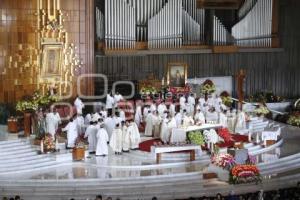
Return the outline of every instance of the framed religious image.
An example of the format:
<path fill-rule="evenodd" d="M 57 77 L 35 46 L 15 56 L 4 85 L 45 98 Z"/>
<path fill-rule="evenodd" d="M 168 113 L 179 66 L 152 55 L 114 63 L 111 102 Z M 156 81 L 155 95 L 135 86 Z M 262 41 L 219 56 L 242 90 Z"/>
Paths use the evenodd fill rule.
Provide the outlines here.
<path fill-rule="evenodd" d="M 186 82 L 187 78 L 187 64 L 183 63 L 170 63 L 168 64 L 167 75 L 167 82 L 170 87 L 185 87 Z"/>
<path fill-rule="evenodd" d="M 41 69 L 41 76 L 42 78 L 46 78 L 57 77 L 61 75 L 61 67 L 63 59 L 62 54 L 63 49 L 62 44 L 58 43 L 59 44 L 45 44 L 43 45 Z"/>

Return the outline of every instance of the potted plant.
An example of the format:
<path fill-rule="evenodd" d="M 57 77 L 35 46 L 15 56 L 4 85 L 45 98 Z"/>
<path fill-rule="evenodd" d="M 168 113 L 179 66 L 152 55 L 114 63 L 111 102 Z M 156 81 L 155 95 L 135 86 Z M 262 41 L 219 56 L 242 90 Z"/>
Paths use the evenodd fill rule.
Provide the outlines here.
<path fill-rule="evenodd" d="M 45 133 L 45 136 L 42 141 L 43 143 L 43 149 L 41 149 L 42 152 L 47 153 L 55 152 L 56 148 L 55 150 L 55 143 L 53 138 L 51 134 L 47 133 L 46 135 Z"/>
<path fill-rule="evenodd" d="M 75 142 L 75 145 L 72 152 L 72 156 L 74 161 L 79 161 L 84 160 L 85 156 L 85 143 L 83 139 L 81 138 L 83 137 L 78 137 Z"/>
<path fill-rule="evenodd" d="M 200 93 L 205 95 L 205 99 L 207 100 L 208 96 L 209 95 L 215 92 L 216 90 L 215 84 L 210 80 L 208 79 L 204 81 L 200 86 Z"/>
<path fill-rule="evenodd" d="M 271 112 L 269 110 L 266 106 L 261 105 L 259 107 L 254 110 L 254 112 L 256 115 L 260 117 L 263 117 Z"/>
<path fill-rule="evenodd" d="M 200 145 L 201 146 L 205 144 L 205 140 L 203 135 L 201 131 L 193 131 L 195 132 L 190 132 L 188 135 L 188 137 L 191 143 L 196 145 Z"/>

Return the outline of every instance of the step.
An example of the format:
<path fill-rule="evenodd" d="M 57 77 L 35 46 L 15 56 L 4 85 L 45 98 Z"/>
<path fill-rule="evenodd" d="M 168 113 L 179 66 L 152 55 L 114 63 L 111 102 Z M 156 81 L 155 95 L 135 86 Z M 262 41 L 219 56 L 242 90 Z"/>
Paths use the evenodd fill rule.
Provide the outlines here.
<path fill-rule="evenodd" d="M 57 162 L 55 161 L 48 161 L 46 162 L 38 163 L 30 165 L 17 166 L 8 168 L 0 168 L 0 174 L 4 174 L 5 175 L 13 173 L 17 173 L 33 171 L 38 169 L 39 170 L 45 168 L 45 167 L 48 168 L 52 166 L 54 167 L 57 166 Z"/>
<path fill-rule="evenodd" d="M 5 157 L 10 156 L 8 157 L 13 157 L 15 155 L 21 155 L 26 154 L 32 152 L 37 153 L 37 151 L 31 148 L 24 148 L 26 149 L 22 149 L 13 151 L 9 152 L 11 151 L 5 152 L 0 152 L 0 160 L 5 160 Z"/>
<path fill-rule="evenodd" d="M 49 161 L 50 161 L 54 160 L 48 157 L 42 157 L 32 160 L 27 160 L 20 162 L 21 161 L 7 163 L 5 162 L 1 162 L 0 164 L 0 168 L 7 167 L 12 167 L 18 165 L 20 165 L 20 163 L 23 165 L 28 165 L 38 163 Z"/>

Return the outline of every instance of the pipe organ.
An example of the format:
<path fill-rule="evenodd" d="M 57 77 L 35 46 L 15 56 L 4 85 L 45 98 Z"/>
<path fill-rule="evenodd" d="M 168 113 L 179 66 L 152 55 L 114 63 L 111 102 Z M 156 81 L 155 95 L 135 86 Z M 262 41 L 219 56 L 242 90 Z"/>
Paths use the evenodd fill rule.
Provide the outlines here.
<path fill-rule="evenodd" d="M 110 50 L 123 49 L 135 49 L 136 33 L 136 14 L 134 5 L 133 1 L 127 0 L 105 0 L 105 45 L 106 49 Z"/>
<path fill-rule="evenodd" d="M 240 46 L 251 47 L 272 47 L 272 32 L 273 0 L 263 0 L 251 1 L 249 0 L 244 3 L 250 2 L 249 5 L 244 5 L 248 8 L 252 8 L 238 23 L 233 26 L 232 31 L 233 36 L 236 38 L 236 45 Z M 241 12 L 246 14 L 246 11 Z M 252 4 L 255 3 L 255 5 Z"/>
<path fill-rule="evenodd" d="M 213 45 L 230 45 L 234 44 L 234 39 L 232 35 L 230 34 L 226 28 L 219 19 L 215 16 L 213 16 Z"/>
<path fill-rule="evenodd" d="M 98 40 L 100 40 L 100 41 L 105 39 L 105 34 L 104 29 L 105 31 L 104 27 L 105 23 L 104 15 L 98 7 L 96 7 L 96 34 Z"/>
<path fill-rule="evenodd" d="M 253 8 L 257 1 L 258 0 L 245 0 L 244 4 L 241 7 L 238 11 L 238 17 L 240 20 L 245 16 L 247 15 L 249 11 Z"/>

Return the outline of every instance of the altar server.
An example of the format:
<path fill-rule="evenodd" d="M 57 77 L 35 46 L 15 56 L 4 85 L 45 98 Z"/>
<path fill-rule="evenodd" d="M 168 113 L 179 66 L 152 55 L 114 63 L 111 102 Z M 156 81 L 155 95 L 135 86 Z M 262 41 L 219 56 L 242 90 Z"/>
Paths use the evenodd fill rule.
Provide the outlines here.
<path fill-rule="evenodd" d="M 65 128 L 62 129 L 62 131 L 66 131 L 67 133 L 67 148 L 73 148 L 75 146 L 75 142 L 78 136 L 78 132 L 77 125 L 74 121 L 73 119 L 70 119 L 69 123 L 67 124 Z"/>
<path fill-rule="evenodd" d="M 115 103 L 114 98 L 113 98 L 111 93 L 109 94 L 107 94 L 106 101 L 106 108 L 109 115 L 113 114 L 112 113 L 112 110 L 114 106 Z"/>
<path fill-rule="evenodd" d="M 56 109 L 57 108 L 53 108 L 51 112 L 46 115 L 46 129 L 47 133 L 51 134 L 54 139 L 55 137 L 55 135 L 59 125 L 61 123 L 61 119 L 59 114 Z"/>
<path fill-rule="evenodd" d="M 85 132 L 84 138 L 88 138 L 88 144 L 89 142 L 88 149 L 90 154 L 95 153 L 97 144 L 97 136 L 96 138 L 97 133 L 97 129 L 96 124 L 98 122 L 90 122 L 90 124 L 87 128 Z"/>
<path fill-rule="evenodd" d="M 139 148 L 139 144 L 141 141 L 140 134 L 138 128 L 138 126 L 134 123 L 136 122 L 131 121 L 127 130 L 129 134 L 130 138 L 130 149 L 134 150 Z"/>
<path fill-rule="evenodd" d="M 111 137 L 113 130 L 115 127 L 115 122 L 110 115 L 105 119 L 104 120 L 104 126 L 109 136 L 110 137 Z"/>
<path fill-rule="evenodd" d="M 109 137 L 107 132 L 105 128 L 104 129 L 104 125 L 102 122 L 100 125 L 100 129 L 98 130 L 96 135 L 97 139 L 96 156 L 104 156 L 108 155 L 108 144 L 107 144 L 109 140 Z"/>
<path fill-rule="evenodd" d="M 188 111 L 188 115 L 190 116 L 194 116 L 195 103 L 195 99 L 194 94 L 191 93 L 188 98 L 188 104 L 187 102 Z"/>
<path fill-rule="evenodd" d="M 163 116 L 165 112 L 166 110 L 167 112 L 167 108 L 165 104 L 165 101 L 162 101 L 158 106 L 158 108 L 157 109 L 160 116 L 160 117 L 164 117 Z"/>
<path fill-rule="evenodd" d="M 83 115 L 82 114 L 82 110 L 85 106 L 80 98 L 79 99 L 78 95 L 74 102 L 74 105 L 76 109 L 77 114 Z"/>
<path fill-rule="evenodd" d="M 141 122 L 143 121 L 142 110 L 140 105 L 138 104 L 136 108 L 136 110 L 134 120 L 137 126 L 139 127 Z"/>
<path fill-rule="evenodd" d="M 122 129 L 121 127 L 122 131 L 122 151 L 125 152 L 129 152 L 130 146 L 130 132 L 128 132 L 128 123 L 127 123 L 124 121 L 122 121 Z"/>
<path fill-rule="evenodd" d="M 122 152 L 122 142 L 123 144 L 122 131 L 120 125 L 121 124 L 116 124 L 116 128 L 114 128 L 114 129 L 111 136 L 110 142 L 109 144 L 112 149 L 115 153 L 116 154 L 120 155 Z"/>
<path fill-rule="evenodd" d="M 203 113 L 200 109 L 197 109 L 196 113 L 194 117 L 194 120 L 196 125 L 200 125 L 205 124 L 205 117 Z"/>
<path fill-rule="evenodd" d="M 147 117 L 145 121 L 146 123 L 145 132 L 145 136 L 152 136 L 153 132 L 154 121 L 154 117 L 151 111 L 149 109 Z"/>

